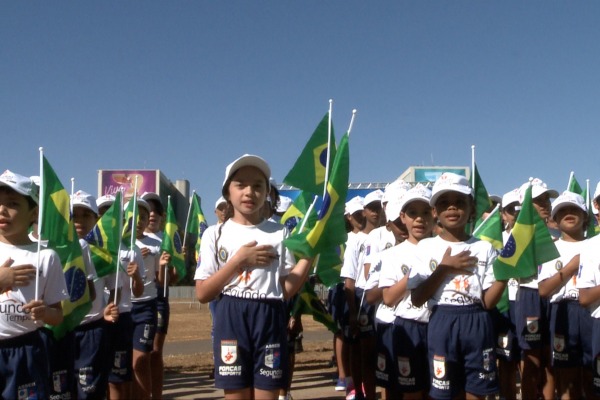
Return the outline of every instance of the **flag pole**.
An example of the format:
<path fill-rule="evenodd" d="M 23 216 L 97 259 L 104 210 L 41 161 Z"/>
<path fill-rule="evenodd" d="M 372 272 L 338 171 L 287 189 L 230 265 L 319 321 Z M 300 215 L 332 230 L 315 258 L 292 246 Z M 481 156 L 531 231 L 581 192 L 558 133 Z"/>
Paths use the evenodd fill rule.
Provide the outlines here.
<path fill-rule="evenodd" d="M 329 99 L 328 122 L 328 137 L 327 156 L 325 170 L 325 174 L 323 194 L 323 198 L 325 198 L 329 176 L 330 157 L 331 151 L 331 147 L 332 125 L 332 107 L 333 99 Z"/>
<path fill-rule="evenodd" d="M 476 202 L 477 204 L 476 195 L 476 188 L 475 167 L 475 145 L 471 145 L 471 183 L 474 202 L 473 208 L 474 206 L 476 210 Z M 473 221 L 469 223 L 469 232 L 473 232 L 475 221 Z"/>
<path fill-rule="evenodd" d="M 349 138 L 352 129 L 355 118 L 356 112 L 357 114 L 357 109 L 353 109 L 352 112 L 352 114 L 349 126 L 347 133 Z"/>
<path fill-rule="evenodd" d="M 132 228 L 131 226 L 132 232 L 130 242 L 130 250 L 134 249 L 137 233 L 137 192 L 138 176 L 136 175 L 134 182 L 133 203 Z M 130 260 L 132 261 L 135 259 L 132 252 Z"/>
<path fill-rule="evenodd" d="M 569 190 L 571 186 L 571 182 L 573 181 L 574 173 L 574 171 L 571 171 L 569 177 L 568 185 L 567 186 L 567 190 Z"/>
<path fill-rule="evenodd" d="M 36 268 L 35 289 L 34 299 L 37 300 L 39 299 L 39 276 L 40 274 L 39 267 L 41 263 L 41 243 L 42 239 L 41 235 L 42 229 L 42 218 L 44 210 L 44 191 L 45 187 L 44 183 L 43 166 L 43 147 L 39 147 L 40 173 L 40 183 L 38 199 L 38 208 L 37 231 L 37 241 L 38 239 L 37 248 L 37 264 Z"/>
<path fill-rule="evenodd" d="M 113 304 L 118 305 L 117 295 L 119 286 L 119 274 L 121 259 L 122 242 L 123 218 L 123 207 L 124 205 L 123 196 L 124 198 L 122 190 L 119 197 L 119 234 L 117 260 L 116 264 L 115 283 L 115 290 Z M 122 287 L 124 285 L 121 285 L 121 290 L 123 290 Z"/>
<path fill-rule="evenodd" d="M 189 206 L 185 225 L 183 241 L 183 245 L 185 245 L 186 241 L 188 225 L 192 207 L 193 203 L 194 196 L 196 195 L 196 191 L 194 190 L 193 189 L 192 195 L 192 199 Z"/>
<path fill-rule="evenodd" d="M 163 281 L 164 286 L 163 290 L 165 299 L 167 296 L 168 274 L 168 264 L 166 264 L 164 268 L 165 269 L 164 274 L 164 283 Z M 167 210 L 170 210 L 171 204 L 170 206 L 171 201 L 171 197 L 169 194 L 168 197 Z M 186 229 L 187 227 L 187 220 L 186 222 Z"/>

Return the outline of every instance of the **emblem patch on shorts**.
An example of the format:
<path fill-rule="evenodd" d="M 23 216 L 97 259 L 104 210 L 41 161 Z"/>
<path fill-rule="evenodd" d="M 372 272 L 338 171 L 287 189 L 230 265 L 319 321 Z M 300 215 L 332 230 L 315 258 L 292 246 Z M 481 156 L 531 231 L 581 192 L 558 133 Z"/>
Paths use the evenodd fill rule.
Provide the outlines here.
<path fill-rule="evenodd" d="M 554 350 L 557 352 L 563 352 L 565 349 L 565 343 L 564 336 L 555 334 L 554 339 Z"/>
<path fill-rule="evenodd" d="M 508 334 L 498 335 L 498 346 L 503 349 L 506 349 L 508 346 Z"/>
<path fill-rule="evenodd" d="M 281 363 L 281 359 L 280 344 L 276 343 L 278 344 L 268 345 L 265 351 L 265 365 L 272 369 L 276 369 L 280 367 Z"/>
<path fill-rule="evenodd" d="M 221 340 L 221 358 L 224 363 L 228 365 L 235 363 L 237 360 L 237 340 Z"/>
<path fill-rule="evenodd" d="M 398 357 L 398 369 L 401 376 L 406 377 L 407 377 L 411 374 L 411 370 L 409 358 L 405 357 Z"/>
<path fill-rule="evenodd" d="M 445 377 L 446 373 L 445 364 L 445 357 L 441 356 L 434 356 L 433 359 L 433 366 L 434 374 L 437 379 L 441 379 Z"/>
<path fill-rule="evenodd" d="M 379 371 L 385 371 L 386 365 L 386 359 L 384 354 L 380 353 L 378 353 L 377 362 L 377 367 Z"/>
<path fill-rule="evenodd" d="M 536 317 L 532 318 L 527 318 L 526 322 L 527 330 L 530 333 L 537 333 L 539 329 L 538 318 Z"/>

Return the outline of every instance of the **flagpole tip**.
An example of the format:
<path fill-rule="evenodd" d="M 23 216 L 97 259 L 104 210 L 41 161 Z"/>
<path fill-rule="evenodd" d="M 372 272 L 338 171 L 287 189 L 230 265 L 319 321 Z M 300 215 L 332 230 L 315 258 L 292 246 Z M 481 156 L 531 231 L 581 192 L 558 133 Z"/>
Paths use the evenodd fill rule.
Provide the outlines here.
<path fill-rule="evenodd" d="M 329 104 L 331 105 L 333 103 L 333 99 L 329 99 Z"/>
<path fill-rule="evenodd" d="M 357 109 L 353 109 L 352 112 L 354 114 L 358 113 L 357 112 Z"/>
<path fill-rule="evenodd" d="M 41 153 L 43 151 L 43 147 L 39 147 L 38 149 Z"/>
<path fill-rule="evenodd" d="M 475 149 L 475 145 L 471 145 L 471 149 L 475 150 L 473 149 Z"/>

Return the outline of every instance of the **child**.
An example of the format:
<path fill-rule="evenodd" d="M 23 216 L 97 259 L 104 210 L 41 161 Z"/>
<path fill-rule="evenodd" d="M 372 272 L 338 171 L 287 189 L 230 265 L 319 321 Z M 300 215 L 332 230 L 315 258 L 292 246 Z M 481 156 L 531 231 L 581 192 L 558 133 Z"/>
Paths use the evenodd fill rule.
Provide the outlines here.
<path fill-rule="evenodd" d="M 401 221 L 406 227 L 408 235 L 407 240 L 381 254 L 381 274 L 378 286 L 383 289 L 383 300 L 386 305 L 394 309 L 392 357 L 390 362 L 395 367 L 396 391 L 391 393 L 388 398 L 419 399 L 426 398 L 429 385 L 429 375 L 428 360 L 426 356 L 427 346 L 427 325 L 429 318 L 429 311 L 426 306 L 417 307 L 412 304 L 410 292 L 406 289 L 409 275 L 409 265 L 415 264 L 417 245 L 421 240 L 431 236 L 434 223 L 429 201 L 431 197 L 431 191 L 420 184 L 411 189 L 402 197 L 398 208 Z M 390 203 L 387 208 L 393 208 Z"/>
<path fill-rule="evenodd" d="M 151 207 L 143 198 L 137 198 L 139 217 L 136 229 L 136 246 L 140 248 L 143 260 L 142 280 L 144 289 L 141 295 L 132 297 L 132 308 L 131 313 L 133 325 L 133 366 L 134 376 L 133 393 L 135 397 L 144 398 L 150 398 L 152 392 L 151 355 L 154 345 L 157 321 L 157 285 L 162 288 L 164 281 L 164 269 L 170 260 L 167 253 L 160 251 L 161 241 L 151 237 L 144 233 L 148 225 Z"/>
<path fill-rule="evenodd" d="M 414 306 L 421 307 L 426 301 L 431 312 L 428 328 L 428 351 L 430 374 L 430 397 L 448 399 L 462 396 L 482 398 L 498 392 L 493 323 L 487 310 L 495 307 L 506 285 L 506 281 L 496 281 L 493 274 L 493 263 L 497 255 L 490 243 L 478 240 L 468 235 L 465 229 L 474 216 L 474 202 L 468 180 L 463 176 L 446 172 L 437 179 L 433 187 L 430 203 L 442 229 L 438 236 L 421 240 L 417 248 L 417 260 L 411 269 L 408 284 Z"/>
<path fill-rule="evenodd" d="M 368 253 L 365 243 L 370 232 L 379 226 L 380 216 L 382 210 L 381 201 L 383 191 L 377 190 L 371 192 L 365 196 L 363 213 L 365 220 L 364 228 L 355 236 L 355 240 L 349 241 L 344 254 L 344 259 L 340 276 L 345 280 L 345 294 L 348 310 L 348 321 L 344 335 L 351 343 L 350 358 L 350 367 L 355 391 L 354 396 L 360 400 L 364 394 L 370 397 L 375 397 L 375 359 L 374 355 L 375 345 L 374 307 L 368 304 L 364 297 L 364 290 L 366 282 L 366 277 L 364 265 L 365 258 Z M 349 398 L 352 398 L 352 390 L 350 389 Z M 364 385 L 365 394 L 362 389 Z"/>
<path fill-rule="evenodd" d="M 551 363 L 550 333 L 549 326 L 549 305 L 548 299 L 540 297 L 538 289 L 538 277 L 536 273 L 533 277 L 520 279 L 516 302 L 515 322 L 519 343 L 522 350 L 522 380 L 521 389 L 523 399 L 536 398 L 541 391 L 543 397 L 549 399 L 554 397 L 554 376 Z M 547 225 L 553 237 L 557 238 L 561 234 L 553 227 L 554 223 L 550 220 L 551 206 L 550 199 L 559 196 L 556 191 L 548 188 L 544 182 L 537 178 L 531 181 L 532 189 L 532 199 L 533 205 L 541 218 Z M 525 191 L 529 183 L 521 185 L 521 195 Z"/>
<path fill-rule="evenodd" d="M 218 200 L 216 201 L 215 205 L 215 209 L 214 211 L 217 218 L 217 224 L 219 224 L 224 223 L 227 210 L 227 202 L 224 197 L 220 196 Z"/>
<path fill-rule="evenodd" d="M 85 237 L 94 227 L 98 219 L 98 212 L 95 198 L 89 194 L 80 190 L 71 197 L 71 201 L 74 225 L 82 247 L 82 253 L 91 290 L 92 308 L 83 319 L 78 327 L 74 330 L 71 344 L 73 351 L 73 380 L 75 384 L 74 392 L 78 399 L 100 399 L 105 396 L 108 386 L 108 374 L 109 366 L 106 354 L 109 349 L 106 322 L 115 323 L 118 319 L 118 307 L 111 302 L 106 302 L 103 296 L 105 288 L 114 295 L 115 283 L 115 273 L 100 278 L 96 276 L 96 270 L 91 259 L 90 249 Z"/>
<path fill-rule="evenodd" d="M 55 251 L 43 248 L 38 255 L 38 244 L 31 241 L 29 237 L 29 229 L 38 217 L 38 189 L 31 179 L 7 170 L 0 177 L 0 264 L 0 328 L 0 356 L 3 361 L 0 366 L 0 396 L 4 399 L 14 399 L 32 396 L 42 399 L 49 398 L 49 380 L 48 361 L 39 330 L 44 324 L 59 325 L 63 319 L 61 301 L 67 299 L 68 295 L 60 261 Z M 39 270 L 38 279 L 38 299 L 36 299 L 36 270 Z"/>
<path fill-rule="evenodd" d="M 254 398 L 277 399 L 279 390 L 286 387 L 288 379 L 286 324 L 288 320 L 283 300 L 291 298 L 306 281 L 310 266 L 310 259 L 302 259 L 294 267 L 294 256 L 282 244 L 288 233 L 284 226 L 265 220 L 261 213 L 269 191 L 270 167 L 261 157 L 245 154 L 227 166 L 221 192 L 227 201 L 232 216 L 222 224 L 209 227 L 204 234 L 201 246 L 199 264 L 195 275 L 197 297 L 203 304 L 219 296 L 214 323 L 215 327 L 214 350 L 216 363 L 215 386 L 224 389 L 225 398 Z"/>
<path fill-rule="evenodd" d="M 590 333 L 592 329 L 592 318 L 589 312 L 578 303 L 579 293 L 576 284 L 581 250 L 584 245 L 585 233 L 588 221 L 587 209 L 583 197 L 578 194 L 566 191 L 553 202 L 551 217 L 557 224 L 561 232 L 561 238 L 555 242 L 560 254 L 559 258 L 542 264 L 539 274 L 539 292 L 541 297 L 550 297 L 550 319 L 551 347 L 553 351 L 552 365 L 554 369 L 557 394 L 559 398 L 582 398 L 585 392 L 586 399 L 593 395 L 591 370 L 592 360 L 592 345 Z"/>

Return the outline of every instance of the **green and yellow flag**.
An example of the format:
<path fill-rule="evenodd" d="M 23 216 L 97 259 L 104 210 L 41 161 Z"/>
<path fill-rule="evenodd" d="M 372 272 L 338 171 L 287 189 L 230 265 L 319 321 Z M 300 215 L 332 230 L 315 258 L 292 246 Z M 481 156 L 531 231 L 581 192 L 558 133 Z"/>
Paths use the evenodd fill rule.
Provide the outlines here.
<path fill-rule="evenodd" d="M 331 142 L 330 160 L 333 160 L 335 156 L 335 143 L 332 126 L 331 133 L 331 140 L 329 141 L 328 134 L 329 114 L 327 113 L 323 118 L 317 127 L 292 168 L 283 180 L 284 183 L 294 186 L 311 194 L 322 195 L 326 176 L 326 171 L 328 147 L 328 143 Z"/>
<path fill-rule="evenodd" d="M 494 265 L 494 272 L 496 279 L 501 280 L 512 278 L 528 278 L 538 273 L 538 267 L 545 262 L 552 260 L 560 256 L 546 225 L 539 216 L 533 205 L 531 184 L 526 190 L 521 209 L 510 235 Z"/>
<path fill-rule="evenodd" d="M 192 199 L 188 216 L 187 224 L 187 233 L 197 238 L 195 246 L 195 260 L 198 260 L 200 252 L 201 239 L 204 232 L 208 226 L 205 217 L 201 208 L 200 201 L 198 195 L 194 192 L 192 196 Z"/>
<path fill-rule="evenodd" d="M 186 265 L 184 256 L 182 250 L 182 245 L 178 230 L 177 222 L 169 195 L 167 210 L 166 224 L 165 225 L 164 234 L 161 246 L 161 251 L 165 251 L 171 255 L 171 265 L 174 266 L 177 273 L 178 281 L 184 278 L 186 274 Z"/>
<path fill-rule="evenodd" d="M 325 307 L 316 294 L 313 288 L 309 282 L 306 282 L 300 292 L 293 308 L 291 314 L 295 316 L 303 314 L 308 315 L 312 315 L 313 319 L 314 320 L 321 323 L 329 330 L 333 333 L 337 333 L 339 329 L 332 317 L 328 312 Z"/>
<path fill-rule="evenodd" d="M 114 202 L 98 221 L 94 228 L 86 235 L 85 239 L 89 244 L 92 260 L 96 269 L 97 276 L 102 277 L 116 272 L 119 258 L 118 256 L 120 237 L 120 222 L 122 217 L 121 202 L 122 193 L 118 190 Z"/>
<path fill-rule="evenodd" d="M 347 195 L 349 174 L 349 156 L 348 133 L 342 137 L 331 171 L 331 178 L 327 184 L 327 190 L 320 209 L 315 225 L 308 231 L 293 235 L 283 241 L 290 250 L 309 257 L 313 257 L 325 250 L 345 243 L 347 239 L 344 216 L 345 206 L 345 200 Z"/>
<path fill-rule="evenodd" d="M 40 228 L 41 240 L 48 240 L 48 247 L 56 251 L 62 263 L 69 299 L 63 301 L 62 306 L 64 318 L 61 324 L 50 328 L 56 338 L 61 338 L 69 331 L 76 328 L 91 308 L 91 301 L 87 281 L 87 276 L 82 255 L 82 251 L 70 213 L 70 198 L 47 159 L 43 155 L 41 176 L 43 192 L 40 198 L 41 208 Z"/>
<path fill-rule="evenodd" d="M 477 227 L 473 234 L 474 237 L 491 243 L 496 250 L 499 250 L 503 248 L 502 225 L 502 220 L 499 209 L 499 205 L 497 205 L 484 221 Z"/>
<path fill-rule="evenodd" d="M 130 250 L 132 249 L 132 242 L 134 245 L 136 234 L 137 226 L 139 219 L 139 212 L 137 204 L 137 193 L 134 192 L 133 197 L 128 201 L 127 206 L 125 210 L 123 215 L 124 221 L 123 225 L 121 238 L 124 245 L 128 247 L 125 247 Z"/>
<path fill-rule="evenodd" d="M 491 207 L 492 203 L 486 188 L 480 175 L 476 164 L 474 164 L 474 182 L 470 182 L 472 187 L 474 188 L 475 211 L 475 215 L 476 227 L 483 221 L 483 214 Z"/>
<path fill-rule="evenodd" d="M 574 172 L 571 172 L 568 184 L 567 190 L 571 192 L 576 193 L 582 196 L 586 202 L 586 204 L 588 211 L 588 224 L 586 230 L 586 238 L 591 238 L 597 234 L 596 228 L 595 217 L 593 213 L 593 206 L 592 199 L 588 195 L 588 189 L 582 189 L 579 183 L 575 177 Z"/>

